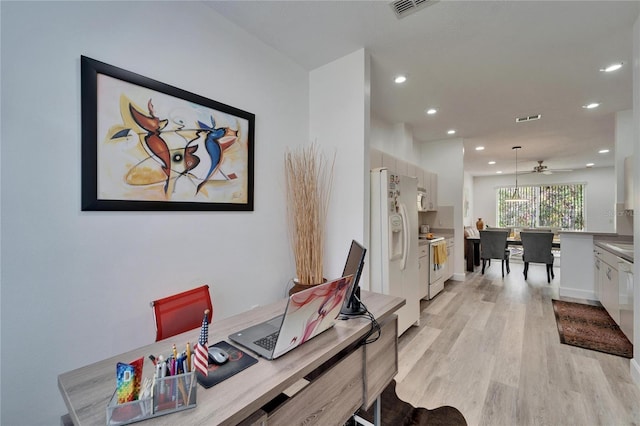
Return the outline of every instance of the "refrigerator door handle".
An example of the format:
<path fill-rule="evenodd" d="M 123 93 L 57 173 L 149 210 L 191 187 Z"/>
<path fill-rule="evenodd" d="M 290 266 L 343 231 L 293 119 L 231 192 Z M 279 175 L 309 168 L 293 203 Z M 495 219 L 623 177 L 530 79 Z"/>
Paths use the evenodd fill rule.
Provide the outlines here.
<path fill-rule="evenodd" d="M 406 266 L 409 249 L 409 235 L 408 222 L 409 220 L 405 205 L 401 204 L 399 205 L 403 223 L 402 230 L 403 250 L 402 255 L 401 270 L 405 270 Z"/>

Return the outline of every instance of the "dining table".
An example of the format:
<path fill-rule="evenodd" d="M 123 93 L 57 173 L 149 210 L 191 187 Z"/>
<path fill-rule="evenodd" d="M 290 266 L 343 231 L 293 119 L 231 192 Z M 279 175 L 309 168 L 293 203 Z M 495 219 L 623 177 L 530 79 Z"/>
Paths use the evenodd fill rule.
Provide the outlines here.
<path fill-rule="evenodd" d="M 470 272 L 474 271 L 476 266 L 480 266 L 480 237 L 466 237 L 467 244 L 465 248 L 466 270 Z M 522 242 L 520 238 L 514 237 L 509 237 L 507 240 L 507 246 L 522 246 Z M 560 249 L 560 241 L 559 237 L 554 237 L 552 244 L 552 248 Z"/>

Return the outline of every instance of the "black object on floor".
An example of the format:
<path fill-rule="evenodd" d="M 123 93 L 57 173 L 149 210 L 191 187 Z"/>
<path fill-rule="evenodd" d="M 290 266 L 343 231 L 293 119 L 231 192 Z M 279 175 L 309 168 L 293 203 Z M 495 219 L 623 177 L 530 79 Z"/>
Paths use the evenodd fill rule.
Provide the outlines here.
<path fill-rule="evenodd" d="M 461 412 L 456 408 L 449 406 L 443 406 L 431 410 L 421 407 L 416 407 L 398 398 L 395 390 L 396 384 L 394 379 L 385 389 L 382 393 L 381 398 L 381 424 L 384 426 L 423 426 L 427 425 L 444 426 L 466 426 L 467 422 Z M 373 407 L 366 411 L 361 410 L 356 414 L 369 422 L 373 423 Z"/>

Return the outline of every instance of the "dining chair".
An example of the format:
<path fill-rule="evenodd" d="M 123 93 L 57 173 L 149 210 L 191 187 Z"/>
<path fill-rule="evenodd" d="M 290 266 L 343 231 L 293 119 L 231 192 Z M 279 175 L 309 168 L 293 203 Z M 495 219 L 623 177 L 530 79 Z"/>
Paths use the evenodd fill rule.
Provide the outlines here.
<path fill-rule="evenodd" d="M 482 260 L 482 274 L 484 274 L 486 262 L 489 261 L 490 266 L 490 259 L 497 259 L 501 260 L 502 270 L 502 277 L 504 277 L 505 262 L 506 264 L 507 273 L 510 273 L 509 260 L 510 253 L 507 244 L 507 238 L 509 234 L 509 230 L 496 230 L 495 228 L 492 230 L 484 230 L 480 231 L 480 257 Z"/>
<path fill-rule="evenodd" d="M 552 251 L 552 247 L 554 234 L 552 232 L 536 231 L 531 232 L 521 232 L 520 236 L 523 248 L 523 255 L 524 269 L 523 273 L 526 281 L 528 273 L 529 263 L 543 263 L 546 265 L 547 273 L 547 280 L 549 284 L 551 279 L 555 278 L 553 268 L 554 257 Z"/>
<path fill-rule="evenodd" d="M 213 310 L 208 285 L 204 285 L 199 287 L 169 296 L 158 299 L 151 302 L 156 326 L 156 342 L 199 327 L 202 325 L 204 312 L 207 308 L 210 313 L 206 321 L 210 323 Z"/>

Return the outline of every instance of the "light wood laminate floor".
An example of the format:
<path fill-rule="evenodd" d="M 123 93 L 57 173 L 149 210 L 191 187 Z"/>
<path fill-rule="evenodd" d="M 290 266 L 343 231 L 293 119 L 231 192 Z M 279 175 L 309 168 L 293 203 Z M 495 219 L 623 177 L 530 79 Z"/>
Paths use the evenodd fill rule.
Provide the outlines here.
<path fill-rule="evenodd" d="M 422 301 L 420 325 L 407 330 L 399 339 L 399 371 L 396 377 L 398 396 L 413 405 L 431 409 L 444 405 L 454 406 L 462 412 L 469 425 L 623 425 L 640 424 L 640 389 L 631 381 L 628 359 L 560 344 L 551 299 L 558 298 L 558 289 L 561 278 L 559 268 L 555 268 L 555 278 L 549 286 L 544 265 L 530 265 L 528 282 L 524 281 L 522 263 L 511 263 L 511 273 L 502 279 L 499 262 L 494 262 L 482 276 L 480 272 L 468 273 L 464 282 L 448 281 L 443 292 L 431 301 Z"/>

